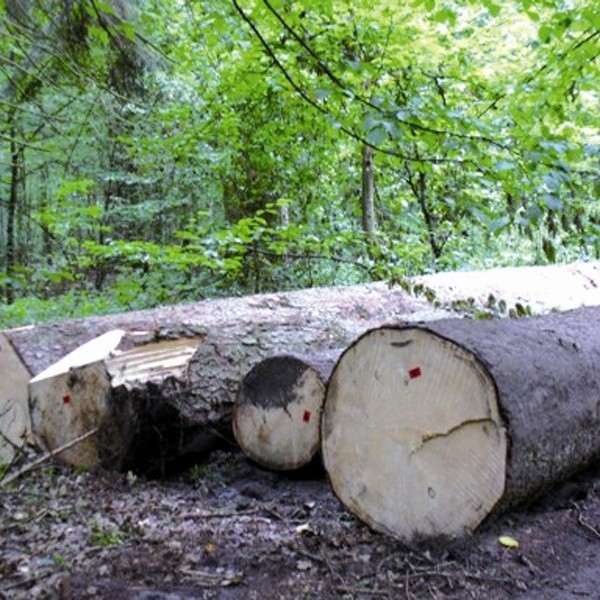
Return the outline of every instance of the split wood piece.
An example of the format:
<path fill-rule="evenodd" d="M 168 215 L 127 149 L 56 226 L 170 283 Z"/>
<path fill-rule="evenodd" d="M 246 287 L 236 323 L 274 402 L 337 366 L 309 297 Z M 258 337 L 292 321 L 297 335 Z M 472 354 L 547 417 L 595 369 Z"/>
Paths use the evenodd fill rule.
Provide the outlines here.
<path fill-rule="evenodd" d="M 101 465 L 120 469 L 130 458 L 130 454 L 145 426 L 152 428 L 148 421 L 164 415 L 171 403 L 178 402 L 180 394 L 189 394 L 188 369 L 190 360 L 201 341 L 197 338 L 184 338 L 151 342 L 152 334 L 143 333 L 129 334 L 122 330 L 113 330 L 85 344 L 31 380 L 29 390 L 33 429 L 45 447 L 51 451 L 61 447 L 89 431 L 97 428 L 97 433 L 60 452 L 59 458 L 74 464 L 89 467 Z M 173 424 L 165 421 L 163 432 L 165 439 Z M 178 441 L 183 441 L 182 431 L 177 431 Z M 181 405 L 177 405 L 176 413 L 181 411 Z M 174 440 L 163 439 L 165 444 Z"/>
<path fill-rule="evenodd" d="M 267 358 L 254 366 L 242 380 L 233 411 L 233 431 L 236 440 L 246 455 L 260 465 L 273 470 L 293 470 L 307 465 L 313 461 L 320 449 L 320 420 L 326 385 L 334 365 L 342 350 L 334 350 L 310 356 L 283 354 Z"/>
<path fill-rule="evenodd" d="M 17 448 L 21 447 L 26 440 L 31 440 L 31 426 L 26 394 L 23 394 L 32 375 L 25 366 L 6 336 L 0 333 L 0 464 L 9 464 L 14 457 Z"/>
<path fill-rule="evenodd" d="M 488 515 L 531 500 L 555 483 L 600 459 L 600 308 L 590 308 L 518 320 L 445 320 L 421 326 L 386 327 L 369 331 L 348 348 L 337 363 L 328 385 L 322 423 L 322 449 L 324 464 L 336 494 L 349 510 L 374 528 L 409 542 L 441 536 L 455 536 L 474 530 Z"/>

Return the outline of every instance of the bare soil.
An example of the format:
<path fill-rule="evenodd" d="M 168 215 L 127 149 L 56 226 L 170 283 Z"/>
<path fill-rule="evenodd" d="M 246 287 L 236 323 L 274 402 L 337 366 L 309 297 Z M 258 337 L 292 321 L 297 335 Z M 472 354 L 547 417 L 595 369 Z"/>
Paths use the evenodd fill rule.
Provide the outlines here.
<path fill-rule="evenodd" d="M 54 462 L 24 476 L 0 491 L 0 599 L 133 599 L 142 600 L 290 598 L 407 598 L 559 600 L 600 598 L 600 466 L 554 489 L 531 506 L 499 517 L 461 540 L 410 548 L 387 536 L 372 531 L 346 511 L 333 494 L 323 471 L 318 465 L 294 475 L 274 473 L 256 467 L 237 450 L 213 452 L 204 462 L 169 480 L 151 480 L 104 471 L 86 472 Z M 506 534 L 520 543 L 518 548 L 503 547 L 498 538 Z"/>

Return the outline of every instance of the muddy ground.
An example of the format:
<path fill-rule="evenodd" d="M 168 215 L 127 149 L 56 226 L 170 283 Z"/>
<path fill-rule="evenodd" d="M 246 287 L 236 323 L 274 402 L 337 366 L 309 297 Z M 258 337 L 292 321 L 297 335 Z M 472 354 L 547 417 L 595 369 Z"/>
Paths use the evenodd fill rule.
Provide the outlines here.
<path fill-rule="evenodd" d="M 0 598 L 35 599 L 39 598 L 170 600 L 201 598 L 233 599 L 272 598 L 407 598 L 463 598 L 550 600 L 600 598 L 600 467 L 560 486 L 526 509 L 499 517 L 469 537 L 444 546 L 409 548 L 382 534 L 373 532 L 347 512 L 333 495 L 323 471 L 318 466 L 296 475 L 275 474 L 256 467 L 236 450 L 215 452 L 199 465 L 165 482 L 106 472 L 86 472 L 58 463 L 48 463 L 0 490 Z M 504 547 L 497 539 L 506 534 L 519 542 L 519 548 Z"/>

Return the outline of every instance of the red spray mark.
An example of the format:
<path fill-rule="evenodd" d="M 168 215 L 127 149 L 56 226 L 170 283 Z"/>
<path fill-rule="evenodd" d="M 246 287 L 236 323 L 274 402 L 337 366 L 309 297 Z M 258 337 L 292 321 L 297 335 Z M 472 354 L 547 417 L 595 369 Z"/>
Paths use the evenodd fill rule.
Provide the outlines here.
<path fill-rule="evenodd" d="M 421 368 L 419 367 L 415 367 L 409 371 L 409 376 L 412 380 L 413 379 L 420 377 L 422 375 Z"/>
<path fill-rule="evenodd" d="M 303 420 L 306 424 L 307 423 L 310 421 L 311 417 L 312 416 L 310 411 L 306 410 L 303 415 Z"/>
<path fill-rule="evenodd" d="M 71 396 L 67 394 L 62 397 L 62 400 L 64 404 L 70 404 L 72 400 Z"/>

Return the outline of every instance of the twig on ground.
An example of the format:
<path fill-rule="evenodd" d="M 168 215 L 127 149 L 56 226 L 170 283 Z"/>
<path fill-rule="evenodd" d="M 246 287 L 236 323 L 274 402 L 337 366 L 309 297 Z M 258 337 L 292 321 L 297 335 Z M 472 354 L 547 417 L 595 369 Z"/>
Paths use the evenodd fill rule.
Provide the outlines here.
<path fill-rule="evenodd" d="M 579 513 L 577 520 L 578 524 L 598 538 L 600 539 L 600 531 L 590 524 L 584 520 L 582 515 L 580 514 Z"/>
<path fill-rule="evenodd" d="M 11 483 L 25 474 L 39 467 L 57 455 L 98 432 L 98 426 L 71 441 L 47 453 L 27 464 L 19 470 L 0 481 L 0 487 L 4 487 Z"/>
<path fill-rule="evenodd" d="M 6 596 L 6 592 L 17 588 L 30 585 L 57 573 L 59 571 L 52 570 L 48 570 L 37 574 L 27 579 L 22 580 L 14 582 L 0 589 L 0 595 L 8 598 L 10 595 Z"/>
<path fill-rule="evenodd" d="M 362 588 L 343 586 L 339 586 L 335 588 L 336 592 L 347 594 L 357 595 L 376 596 L 389 596 L 389 591 L 383 590 L 373 589 L 373 590 Z"/>
<path fill-rule="evenodd" d="M 589 523 L 584 519 L 582 514 L 581 509 L 576 502 L 572 501 L 571 504 L 575 510 L 577 515 L 577 523 L 587 531 L 596 537 L 600 539 L 600 531 Z"/>
<path fill-rule="evenodd" d="M 260 510 L 251 510 L 253 511 L 218 513 L 198 513 L 194 512 L 190 513 L 183 513 L 176 516 L 176 520 L 197 519 L 205 520 L 216 519 L 222 519 L 246 517 L 251 517 L 255 520 L 271 523 L 273 519 L 259 515 Z"/>

